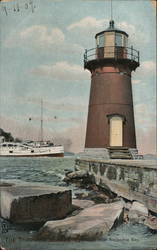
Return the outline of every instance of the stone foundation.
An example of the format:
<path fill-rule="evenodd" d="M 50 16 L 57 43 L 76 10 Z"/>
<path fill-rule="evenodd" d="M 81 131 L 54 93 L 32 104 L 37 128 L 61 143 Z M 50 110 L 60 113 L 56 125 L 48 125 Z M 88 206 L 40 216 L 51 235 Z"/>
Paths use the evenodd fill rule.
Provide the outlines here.
<path fill-rule="evenodd" d="M 76 165 L 82 169 L 86 169 L 93 178 L 96 184 L 106 189 L 110 190 L 120 196 L 132 201 L 134 200 L 138 201 L 142 203 L 150 210 L 157 213 L 157 161 L 135 160 L 109 160 L 85 158 L 81 159 L 76 159 Z"/>

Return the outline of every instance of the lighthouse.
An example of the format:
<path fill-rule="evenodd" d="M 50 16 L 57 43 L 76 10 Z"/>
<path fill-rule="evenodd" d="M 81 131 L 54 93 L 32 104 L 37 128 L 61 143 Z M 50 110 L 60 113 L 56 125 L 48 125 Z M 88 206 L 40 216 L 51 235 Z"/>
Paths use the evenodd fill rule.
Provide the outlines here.
<path fill-rule="evenodd" d="M 94 49 L 85 50 L 84 59 L 84 68 L 90 71 L 91 75 L 91 83 L 89 103 L 87 124 L 85 144 L 85 150 L 94 149 L 107 149 L 112 157 L 110 158 L 120 158 L 122 154 L 128 157 L 125 158 L 131 159 L 132 158 L 129 152 L 135 152 L 136 148 L 136 140 L 132 89 L 132 85 L 131 81 L 132 73 L 140 65 L 139 60 L 139 52 L 131 46 L 128 47 L 128 34 L 124 31 L 116 28 L 113 20 L 111 20 L 107 29 L 96 34 L 95 37 L 96 45 Z M 119 154 L 111 154 L 119 151 Z"/>

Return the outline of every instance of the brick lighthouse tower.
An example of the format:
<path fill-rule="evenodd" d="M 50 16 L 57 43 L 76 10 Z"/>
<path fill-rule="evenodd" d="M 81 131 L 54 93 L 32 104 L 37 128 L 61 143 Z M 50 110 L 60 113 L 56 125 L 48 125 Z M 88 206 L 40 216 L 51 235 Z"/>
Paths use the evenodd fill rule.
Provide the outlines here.
<path fill-rule="evenodd" d="M 92 149 L 107 149 L 112 157 L 110 158 L 123 158 L 130 159 L 132 158 L 130 153 L 136 150 L 136 140 L 134 119 L 133 100 L 132 94 L 131 75 L 133 70 L 134 72 L 139 65 L 139 52 L 132 47 L 128 47 L 128 34 L 125 32 L 116 28 L 113 20 L 111 20 L 107 29 L 95 35 L 96 43 L 96 48 L 85 51 L 84 58 L 84 68 L 89 70 L 91 73 L 91 85 L 87 125 L 85 146 L 85 150 Z"/>

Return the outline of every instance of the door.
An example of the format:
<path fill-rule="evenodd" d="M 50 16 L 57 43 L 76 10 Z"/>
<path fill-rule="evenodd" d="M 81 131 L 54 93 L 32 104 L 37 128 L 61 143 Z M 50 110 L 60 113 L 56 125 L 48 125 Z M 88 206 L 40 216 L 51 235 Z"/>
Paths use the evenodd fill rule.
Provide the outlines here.
<path fill-rule="evenodd" d="M 110 146 L 122 146 L 123 144 L 123 121 L 121 117 L 119 116 L 113 116 L 110 120 Z"/>

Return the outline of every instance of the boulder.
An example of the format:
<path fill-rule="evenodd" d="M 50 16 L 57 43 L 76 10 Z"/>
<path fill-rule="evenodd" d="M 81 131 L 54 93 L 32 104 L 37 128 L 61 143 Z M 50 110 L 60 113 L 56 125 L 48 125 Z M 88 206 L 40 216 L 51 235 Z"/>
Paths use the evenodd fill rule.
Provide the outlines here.
<path fill-rule="evenodd" d="M 67 178 L 71 180 L 78 179 L 80 179 L 88 177 L 88 175 L 87 171 L 80 171 L 82 170 L 78 171 L 71 172 L 67 174 L 66 175 Z"/>
<path fill-rule="evenodd" d="M 72 240 L 77 241 L 84 240 L 91 241 L 99 239 L 113 227 L 118 222 L 122 222 L 123 210 L 123 206 L 121 202 L 117 202 L 110 204 L 101 204 L 90 207 L 85 209 L 77 215 L 72 217 L 67 218 L 63 220 L 55 221 L 50 221 L 46 222 L 42 228 L 40 229 L 35 238 L 38 240 L 61 241 L 68 241 Z"/>
<path fill-rule="evenodd" d="M 148 210 L 144 205 L 140 203 L 135 201 L 136 202 L 133 202 L 131 207 L 129 213 L 128 212 L 129 221 L 137 223 L 141 223 L 143 222 L 145 217 L 148 216 Z"/>
<path fill-rule="evenodd" d="M 13 222 L 18 223 L 23 223 L 44 222 L 53 219 L 60 219 L 65 217 L 72 209 L 72 205 L 71 190 L 61 187 L 55 187 L 47 185 L 36 185 L 32 186 L 28 183 L 27 185 L 16 185 L 1 187 L 0 206 L 0 214 L 2 218 L 7 219 Z"/>
<path fill-rule="evenodd" d="M 0 250 L 9 250 L 7 248 L 0 246 Z"/>
<path fill-rule="evenodd" d="M 141 203 L 134 201 L 136 202 L 133 202 L 131 207 L 130 210 L 131 211 L 135 211 L 139 214 L 146 216 L 148 215 L 148 209 Z"/>
<path fill-rule="evenodd" d="M 89 193 L 87 198 L 92 200 L 93 201 L 98 204 L 105 203 L 110 203 L 110 200 L 108 196 L 104 193 L 102 193 L 98 191 L 93 191 Z"/>
<path fill-rule="evenodd" d="M 73 199 L 72 202 L 72 209 L 71 213 L 69 213 L 68 217 L 73 216 L 75 216 L 81 212 L 79 211 L 81 211 L 86 208 L 94 206 L 96 204 L 92 201 L 87 200 Z"/>
<path fill-rule="evenodd" d="M 73 199 L 72 202 L 73 207 L 76 209 L 83 209 L 91 207 L 95 205 L 95 203 L 94 202 L 89 200 L 85 200 Z"/>
<path fill-rule="evenodd" d="M 136 202 L 133 202 L 130 208 L 130 213 L 133 213 L 134 212 L 138 215 L 148 216 L 148 209 L 145 207 L 146 206 L 141 203 L 134 201 Z"/>
<path fill-rule="evenodd" d="M 145 225 L 151 229 L 151 230 L 155 230 L 156 232 L 157 228 L 157 217 L 153 216 L 151 216 L 147 217 L 144 221 L 144 225 Z"/>
<path fill-rule="evenodd" d="M 63 181 L 68 182 L 75 182 L 80 181 L 88 183 L 88 182 L 90 183 L 92 182 L 91 177 L 87 171 L 83 170 L 78 170 L 80 171 L 69 172 L 71 173 L 66 173 L 66 175 L 64 179 L 63 180 Z"/>

